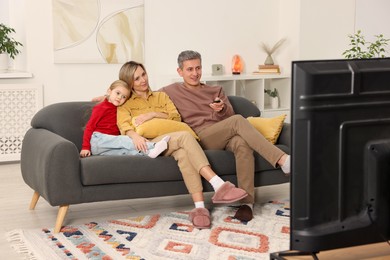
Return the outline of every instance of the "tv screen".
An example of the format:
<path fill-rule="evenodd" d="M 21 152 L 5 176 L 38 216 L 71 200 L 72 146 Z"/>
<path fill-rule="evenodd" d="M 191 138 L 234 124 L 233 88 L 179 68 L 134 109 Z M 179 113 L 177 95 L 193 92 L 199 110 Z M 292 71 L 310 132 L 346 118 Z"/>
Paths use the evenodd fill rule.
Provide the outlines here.
<path fill-rule="evenodd" d="M 291 222 L 290 249 L 305 252 L 313 252 L 386 241 L 390 238 L 390 81 L 390 58 L 377 59 L 298 61 L 292 63 L 292 140 L 291 211 Z"/>

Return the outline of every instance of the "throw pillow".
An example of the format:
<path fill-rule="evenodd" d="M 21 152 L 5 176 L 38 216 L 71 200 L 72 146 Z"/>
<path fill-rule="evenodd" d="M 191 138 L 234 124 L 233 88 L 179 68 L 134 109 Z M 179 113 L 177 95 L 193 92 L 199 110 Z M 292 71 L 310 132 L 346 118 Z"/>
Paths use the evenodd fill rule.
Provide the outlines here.
<path fill-rule="evenodd" d="M 172 120 L 169 119 L 153 118 L 136 127 L 136 132 L 140 135 L 146 138 L 151 139 L 161 135 L 167 134 L 172 132 L 181 131 L 187 131 L 191 133 L 197 140 L 200 140 L 198 136 L 196 134 L 186 123 Z M 133 125 L 135 125 L 134 122 L 135 118 L 133 118 Z"/>
<path fill-rule="evenodd" d="M 283 124 L 286 117 L 286 114 L 281 115 L 273 118 L 255 117 L 248 117 L 247 119 L 264 137 L 273 144 L 275 144 L 278 138 L 283 127 Z"/>

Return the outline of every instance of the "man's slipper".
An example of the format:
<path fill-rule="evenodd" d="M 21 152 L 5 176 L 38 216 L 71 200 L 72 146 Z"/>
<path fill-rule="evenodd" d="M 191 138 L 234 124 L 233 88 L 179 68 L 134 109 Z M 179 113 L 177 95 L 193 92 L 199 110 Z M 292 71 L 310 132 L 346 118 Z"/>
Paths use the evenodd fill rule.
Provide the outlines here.
<path fill-rule="evenodd" d="M 241 205 L 237 211 L 234 216 L 238 220 L 247 222 L 253 219 L 253 212 L 251 208 L 247 205 Z"/>
<path fill-rule="evenodd" d="M 237 188 L 236 189 L 235 185 L 228 181 L 227 181 L 217 190 L 212 198 L 213 203 L 232 203 L 240 200 L 244 198 L 248 195 L 243 189 Z"/>
<path fill-rule="evenodd" d="M 193 224 L 193 226 L 197 228 L 202 229 L 210 228 L 211 225 L 210 214 L 207 208 L 196 208 L 192 210 L 191 210 L 189 214 L 190 219 Z"/>

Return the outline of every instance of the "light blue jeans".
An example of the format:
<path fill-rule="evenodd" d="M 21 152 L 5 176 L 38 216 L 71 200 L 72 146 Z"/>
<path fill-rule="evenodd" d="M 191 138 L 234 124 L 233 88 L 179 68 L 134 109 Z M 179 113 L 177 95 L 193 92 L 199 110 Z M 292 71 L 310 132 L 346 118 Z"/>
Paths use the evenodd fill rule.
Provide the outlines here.
<path fill-rule="evenodd" d="M 132 140 L 129 136 L 123 135 L 114 136 L 114 135 L 103 134 L 99 132 L 93 132 L 90 143 L 91 143 L 91 153 L 94 155 L 140 155 L 145 156 L 145 153 L 136 149 Z M 154 142 L 146 142 L 148 150 L 153 149 L 155 144 Z"/>

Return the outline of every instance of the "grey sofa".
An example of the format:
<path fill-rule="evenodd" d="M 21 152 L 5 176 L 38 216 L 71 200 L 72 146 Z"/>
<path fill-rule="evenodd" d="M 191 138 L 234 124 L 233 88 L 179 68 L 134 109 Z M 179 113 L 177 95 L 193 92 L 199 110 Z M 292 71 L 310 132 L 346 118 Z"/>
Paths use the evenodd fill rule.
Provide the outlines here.
<path fill-rule="evenodd" d="M 45 107 L 36 113 L 31 122 L 31 127 L 26 133 L 22 144 L 21 157 L 21 170 L 25 183 L 35 191 L 29 209 L 34 209 L 39 197 L 43 197 L 51 206 L 60 206 L 54 231 L 59 233 L 69 205 L 92 202 L 173 195 L 188 194 L 176 161 L 171 157 L 158 157 L 154 159 L 141 156 L 93 156 L 81 159 L 79 155 L 82 142 L 83 128 L 88 118 L 94 102 L 65 102 L 50 105 Z M 206 150 L 205 152 L 214 170 L 224 179 L 236 184 L 236 178 L 235 161 L 233 153 L 220 150 Z M 256 153 L 256 163 L 255 186 L 271 185 L 288 182 L 289 180 L 280 169 L 275 169 L 260 156 Z M 245 98 L 234 96 L 228 96 L 236 113 L 241 114 L 245 117 L 252 116 L 261 116 L 258 108 Z M 277 144 L 282 150 L 289 152 L 290 142 L 290 125 L 285 123 Z M 203 191 L 212 191 L 211 186 L 205 181 Z"/>

